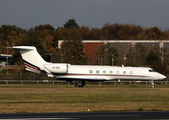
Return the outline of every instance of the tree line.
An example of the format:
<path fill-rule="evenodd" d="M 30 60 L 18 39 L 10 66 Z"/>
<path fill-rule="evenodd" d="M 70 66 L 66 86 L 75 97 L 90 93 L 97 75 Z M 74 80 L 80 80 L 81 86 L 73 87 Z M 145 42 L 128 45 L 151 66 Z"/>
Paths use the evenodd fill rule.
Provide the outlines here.
<path fill-rule="evenodd" d="M 112 24 L 106 24 L 101 28 L 92 28 L 88 26 L 79 26 L 74 19 L 70 19 L 61 27 L 55 28 L 49 24 L 39 25 L 29 29 L 30 30 L 25 30 L 14 25 L 2 25 L 0 28 L 0 54 L 6 54 L 7 52 L 6 46 L 13 46 L 13 45 L 17 46 L 21 45 L 30 46 L 35 46 L 44 59 L 48 61 L 52 60 L 52 62 L 65 62 L 73 64 L 87 64 L 88 56 L 83 51 L 82 40 L 169 40 L 169 30 L 163 31 L 157 27 L 153 27 L 145 28 L 139 25 L 129 24 L 118 24 L 120 23 Z M 141 61 L 148 59 L 148 55 L 151 53 L 159 57 L 159 53 L 153 53 L 153 51 L 144 55 L 141 51 L 146 51 L 145 47 L 141 45 L 135 48 L 130 48 L 128 53 L 126 55 L 127 58 L 132 60 L 130 64 L 130 61 L 126 62 L 126 66 L 127 65 L 137 66 L 141 64 L 151 64 Z M 109 53 L 105 53 L 105 49 L 107 45 L 99 47 L 101 48 L 97 50 L 96 55 L 97 56 L 93 63 L 94 64 L 100 64 L 101 57 L 104 56 L 103 63 L 105 65 L 109 65 L 112 59 L 110 53 L 115 55 L 115 59 L 114 64 L 119 65 L 118 61 L 118 53 L 117 49 L 113 47 L 109 47 Z M 23 64 L 20 55 L 18 51 L 8 50 L 8 54 L 13 54 L 13 57 L 10 59 L 9 64 Z M 58 47 L 58 40 L 65 40 L 60 50 Z M 160 60 L 158 57 L 157 59 L 158 63 Z M 131 56 L 134 55 L 135 57 Z"/>

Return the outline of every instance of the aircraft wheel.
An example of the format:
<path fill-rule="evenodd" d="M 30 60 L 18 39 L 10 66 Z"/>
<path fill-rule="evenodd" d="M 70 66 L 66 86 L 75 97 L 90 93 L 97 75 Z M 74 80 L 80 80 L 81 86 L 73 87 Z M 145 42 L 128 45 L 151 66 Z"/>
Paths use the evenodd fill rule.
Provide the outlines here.
<path fill-rule="evenodd" d="M 75 87 L 83 87 L 85 85 L 85 81 L 79 80 L 75 85 Z"/>
<path fill-rule="evenodd" d="M 152 88 L 155 88 L 155 85 L 152 85 Z"/>
<path fill-rule="evenodd" d="M 77 83 L 76 82 L 75 87 L 79 87 Z"/>

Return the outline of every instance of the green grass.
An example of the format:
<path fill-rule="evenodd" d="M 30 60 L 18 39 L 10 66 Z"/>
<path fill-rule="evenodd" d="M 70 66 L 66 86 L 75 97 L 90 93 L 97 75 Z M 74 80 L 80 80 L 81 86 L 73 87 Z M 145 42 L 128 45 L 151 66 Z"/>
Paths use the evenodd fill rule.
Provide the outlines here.
<path fill-rule="evenodd" d="M 0 85 L 0 113 L 28 113 L 51 112 L 87 112 L 87 109 L 90 109 L 91 112 L 98 111 L 169 111 L 169 85 L 156 85 L 156 88 L 153 88 L 149 85 L 102 85 L 87 85 L 82 88 L 75 88 L 74 85 L 47 85 L 49 84 L 43 85 L 12 85 Z"/>

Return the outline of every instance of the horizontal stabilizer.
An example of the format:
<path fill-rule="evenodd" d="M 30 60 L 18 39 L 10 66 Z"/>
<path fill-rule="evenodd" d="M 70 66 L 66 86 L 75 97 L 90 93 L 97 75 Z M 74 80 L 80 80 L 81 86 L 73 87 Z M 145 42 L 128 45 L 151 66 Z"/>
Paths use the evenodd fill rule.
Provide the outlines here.
<path fill-rule="evenodd" d="M 28 50 L 37 49 L 35 47 L 31 46 L 14 46 L 12 47 L 7 47 L 10 48 L 23 50 Z"/>

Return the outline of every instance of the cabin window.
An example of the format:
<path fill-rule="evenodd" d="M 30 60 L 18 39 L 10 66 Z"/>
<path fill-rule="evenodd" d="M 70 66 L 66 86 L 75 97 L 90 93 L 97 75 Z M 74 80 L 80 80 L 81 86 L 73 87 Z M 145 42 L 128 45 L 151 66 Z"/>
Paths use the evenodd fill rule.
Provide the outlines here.
<path fill-rule="evenodd" d="M 119 71 L 116 71 L 117 74 L 119 74 Z"/>
<path fill-rule="evenodd" d="M 123 71 L 123 74 L 126 74 L 126 71 Z"/>
<path fill-rule="evenodd" d="M 100 73 L 100 71 L 98 70 L 96 70 L 96 73 Z"/>
<path fill-rule="evenodd" d="M 93 73 L 93 70 L 89 70 L 89 73 Z"/>
<path fill-rule="evenodd" d="M 130 74 L 133 74 L 133 71 L 130 71 Z"/>
<path fill-rule="evenodd" d="M 114 72 L 112 71 L 108 72 L 111 74 Z"/>
<path fill-rule="evenodd" d="M 105 74 L 106 72 L 104 69 L 103 73 Z"/>

